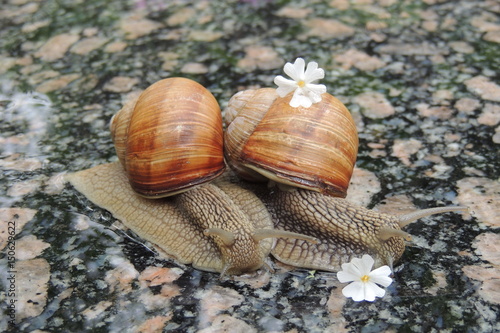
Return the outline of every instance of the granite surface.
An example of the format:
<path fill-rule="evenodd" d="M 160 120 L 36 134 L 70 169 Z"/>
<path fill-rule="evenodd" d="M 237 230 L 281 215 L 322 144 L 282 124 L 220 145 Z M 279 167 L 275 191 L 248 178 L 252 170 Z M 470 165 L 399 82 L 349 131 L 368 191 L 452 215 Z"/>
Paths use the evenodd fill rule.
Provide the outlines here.
<path fill-rule="evenodd" d="M 0 331 L 17 332 L 488 332 L 500 331 L 500 177 L 500 47 L 500 2 L 493 0 L 409 0 L 239 1 L 137 0 L 133 1 L 75 0 L 42 1 L 6 0 L 0 8 L 0 146 Z M 273 87 L 273 76 L 281 74 L 283 64 L 300 56 L 319 63 L 327 73 L 322 83 L 351 110 L 359 129 L 360 151 L 348 199 L 379 210 L 394 213 L 425 207 L 463 204 L 470 207 L 470 214 L 444 214 L 421 220 L 405 228 L 414 238 L 394 271 L 394 282 L 383 299 L 358 303 L 344 298 L 334 274 L 295 269 L 276 263 L 276 274 L 263 270 L 254 275 L 220 280 L 217 274 L 198 271 L 158 255 L 154 247 L 127 230 L 106 211 L 98 208 L 64 182 L 64 174 L 116 160 L 108 130 L 108 121 L 126 100 L 157 80 L 174 75 L 195 79 L 211 90 L 224 108 L 233 93 L 251 87 Z"/>

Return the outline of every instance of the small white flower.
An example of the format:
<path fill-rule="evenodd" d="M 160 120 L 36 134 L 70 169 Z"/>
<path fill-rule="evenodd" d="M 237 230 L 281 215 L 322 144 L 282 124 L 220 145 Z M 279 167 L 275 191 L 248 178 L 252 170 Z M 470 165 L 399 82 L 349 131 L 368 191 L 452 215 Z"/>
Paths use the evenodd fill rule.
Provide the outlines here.
<path fill-rule="evenodd" d="M 350 297 L 355 301 L 362 301 L 364 300 L 372 302 L 375 300 L 375 297 L 383 297 L 385 294 L 385 290 L 379 287 L 377 284 L 387 287 L 392 283 L 392 279 L 388 276 L 391 274 L 391 269 L 387 266 L 383 266 L 371 271 L 375 260 L 370 256 L 365 254 L 361 259 L 355 258 L 349 263 L 342 264 L 342 271 L 338 272 L 337 275 L 338 280 L 342 283 L 353 282 L 342 289 L 343 296 Z"/>
<path fill-rule="evenodd" d="M 326 86 L 321 84 L 313 84 L 314 81 L 324 78 L 324 70 L 318 67 L 317 62 L 309 62 L 305 71 L 305 61 L 301 58 L 297 58 L 293 64 L 287 62 L 284 67 L 284 71 L 292 80 L 287 79 L 280 75 L 274 78 L 274 82 L 278 87 L 277 92 L 280 97 L 284 97 L 293 91 L 295 91 L 289 106 L 296 107 L 302 106 L 308 108 L 314 103 L 321 101 L 321 94 L 326 93 Z"/>

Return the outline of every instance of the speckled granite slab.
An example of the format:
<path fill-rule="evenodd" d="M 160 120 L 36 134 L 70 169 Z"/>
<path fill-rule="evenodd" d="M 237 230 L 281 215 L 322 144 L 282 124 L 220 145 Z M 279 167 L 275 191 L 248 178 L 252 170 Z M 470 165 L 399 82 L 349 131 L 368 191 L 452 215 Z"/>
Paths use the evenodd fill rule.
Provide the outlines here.
<path fill-rule="evenodd" d="M 493 0 L 457 0 L 191 1 L 187 0 L 83 1 L 48 1 L 6 0 L 0 8 L 0 247 L 0 331 L 17 332 L 403 332 L 492 332 L 500 330 L 500 235 L 500 155 L 500 2 Z M 300 56 L 319 63 L 327 74 L 322 83 L 349 108 L 357 122 L 361 147 L 349 199 L 379 210 L 396 213 L 418 208 L 459 204 L 470 206 L 470 214 L 444 214 L 416 222 L 406 229 L 415 239 L 395 268 L 394 281 L 384 298 L 358 304 L 341 296 L 342 286 L 331 273 L 295 269 L 275 263 L 276 272 L 259 271 L 256 275 L 219 280 L 216 274 L 198 271 L 159 255 L 152 245 L 141 240 L 62 181 L 64 174 L 115 160 L 107 122 L 126 100 L 157 80 L 174 75 L 195 79 L 211 90 L 224 108 L 233 93 L 251 87 L 273 87 L 273 77 L 282 73 L 283 64 Z"/>

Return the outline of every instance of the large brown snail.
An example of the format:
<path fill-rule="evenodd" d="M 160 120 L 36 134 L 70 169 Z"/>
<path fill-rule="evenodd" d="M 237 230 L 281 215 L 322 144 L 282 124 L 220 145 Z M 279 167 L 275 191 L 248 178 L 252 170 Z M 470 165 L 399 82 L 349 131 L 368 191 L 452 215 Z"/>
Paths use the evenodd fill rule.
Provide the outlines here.
<path fill-rule="evenodd" d="M 227 173 L 217 178 L 224 170 L 221 116 L 217 103 L 209 91 L 193 81 L 181 78 L 171 78 L 157 82 L 144 91 L 137 101 L 125 106 L 113 119 L 111 125 L 116 150 L 122 165 L 116 163 L 106 164 L 68 175 L 68 180 L 94 203 L 108 210 L 140 236 L 154 243 L 183 263 L 192 263 L 195 268 L 227 274 L 239 274 L 256 270 L 263 266 L 270 251 L 278 260 L 295 266 L 335 271 L 353 256 L 367 253 L 375 257 L 376 265 L 391 264 L 401 257 L 409 235 L 401 230 L 407 223 L 424 216 L 446 211 L 463 210 L 463 207 L 446 207 L 424 210 L 398 217 L 377 213 L 351 204 L 339 197 L 344 197 L 357 153 L 357 134 L 351 117 L 343 105 L 332 96 L 325 94 L 323 101 L 306 110 L 288 106 L 287 97 L 280 98 L 270 89 L 242 92 L 233 97 L 226 112 L 228 125 L 225 140 L 226 159 L 235 171 L 248 181 L 236 180 Z M 255 183 L 266 178 L 286 185 L 272 188 Z M 149 174 L 159 166 L 166 167 L 166 171 Z M 207 135 L 201 133 L 208 129 L 214 129 L 214 133 Z M 244 128 L 248 119 L 254 128 Z M 271 152 L 277 152 L 277 157 L 267 158 Z M 339 141 L 335 136 L 350 134 Z M 206 163 L 208 173 L 200 173 Z M 263 109 L 262 115 L 257 115 L 256 109 Z M 193 137 L 200 137 L 201 142 L 192 141 Z M 339 114 L 342 120 L 331 120 Z M 148 198 L 170 196 L 155 200 Z M 344 153 L 350 154 L 346 159 L 342 157 Z M 184 178 L 184 169 L 190 177 Z M 139 141 L 130 145 L 129 140 Z"/>
<path fill-rule="evenodd" d="M 182 263 L 190 264 L 199 269 L 227 274 L 238 274 L 254 271 L 263 266 L 273 244 L 272 237 L 293 237 L 315 242 L 314 238 L 289 232 L 276 230 L 264 205 L 253 193 L 222 179 L 212 183 L 206 183 L 222 174 L 225 168 L 223 157 L 223 138 L 221 114 L 217 101 L 209 91 L 194 81 L 183 78 L 169 78 L 153 84 L 142 93 L 138 99 L 124 106 L 113 118 L 110 125 L 115 148 L 121 164 L 117 163 L 106 164 L 68 175 L 67 179 L 81 192 L 94 203 L 110 211 L 114 216 L 139 235 L 155 244 Z"/>
<path fill-rule="evenodd" d="M 309 243 L 299 239 L 278 239 L 271 253 L 279 260 L 294 266 L 332 271 L 340 271 L 342 263 L 348 262 L 353 258 L 368 254 L 375 258 L 375 266 L 387 264 L 391 267 L 403 254 L 406 242 L 412 237 L 400 228 L 422 217 L 444 212 L 465 210 L 465 207 L 441 207 L 428 209 L 401 216 L 393 216 L 369 210 L 344 200 L 355 163 L 358 146 L 358 137 L 354 121 L 346 107 L 337 99 L 328 93 L 322 94 L 322 100 L 307 108 L 290 106 L 291 93 L 283 98 L 279 97 L 275 89 L 264 89 L 242 91 L 233 96 L 226 110 L 225 155 L 229 165 L 243 178 L 253 182 L 270 180 L 279 184 L 278 189 L 256 192 L 266 205 L 277 229 L 295 232 L 318 238 L 318 243 Z"/>

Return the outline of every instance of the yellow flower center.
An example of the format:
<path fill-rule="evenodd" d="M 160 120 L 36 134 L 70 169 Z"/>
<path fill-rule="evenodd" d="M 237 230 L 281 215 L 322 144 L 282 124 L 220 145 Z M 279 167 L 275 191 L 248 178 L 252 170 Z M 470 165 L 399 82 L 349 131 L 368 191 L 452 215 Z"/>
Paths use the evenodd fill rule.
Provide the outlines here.
<path fill-rule="evenodd" d="M 365 275 L 361 277 L 361 281 L 364 283 L 367 283 L 370 279 L 371 278 L 367 275 Z"/>
<path fill-rule="evenodd" d="M 304 83 L 306 82 L 302 80 L 297 83 L 297 84 L 300 88 L 304 87 L 306 83 Z"/>

